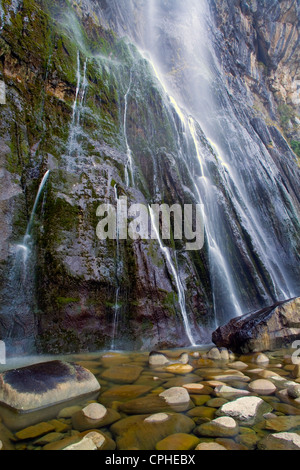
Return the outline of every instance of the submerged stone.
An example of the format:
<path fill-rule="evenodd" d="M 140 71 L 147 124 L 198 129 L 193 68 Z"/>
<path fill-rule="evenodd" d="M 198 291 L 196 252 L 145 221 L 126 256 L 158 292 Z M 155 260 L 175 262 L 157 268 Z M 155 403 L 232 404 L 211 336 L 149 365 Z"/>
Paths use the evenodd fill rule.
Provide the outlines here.
<path fill-rule="evenodd" d="M 256 397 L 242 397 L 244 398 L 239 398 L 234 401 L 227 403 L 220 408 L 217 412 L 217 416 L 229 416 L 233 418 L 241 425 L 245 424 L 248 425 L 253 425 L 262 420 L 264 414 L 272 411 L 272 406 L 271 406 L 260 398 Z"/>
<path fill-rule="evenodd" d="M 134 365 L 124 365 L 122 366 L 118 366 L 112 367 L 104 371 L 101 376 L 104 379 L 108 381 L 113 382 L 120 384 L 130 384 L 134 382 L 138 379 L 142 372 L 144 368 Z"/>
<path fill-rule="evenodd" d="M 205 443 L 200 443 L 196 448 L 195 450 L 200 451 L 227 451 L 227 449 L 223 446 L 217 443 L 212 442 L 208 443 L 207 443 L 203 442 Z"/>
<path fill-rule="evenodd" d="M 40 423 L 36 425 L 32 426 L 31 426 L 20 431 L 15 434 L 16 439 L 21 440 L 33 439 L 47 434 L 50 433 L 55 430 L 54 426 L 50 424 L 45 422 L 46 423 Z"/>
<path fill-rule="evenodd" d="M 79 431 L 83 431 L 93 429 L 95 429 L 108 426 L 117 421 L 121 418 L 120 414 L 116 411 L 112 409 L 106 409 L 101 405 L 101 411 L 99 414 L 97 409 L 96 413 L 90 412 L 88 410 L 88 414 L 94 417 L 94 419 L 86 416 L 86 409 L 80 411 L 76 413 L 72 416 L 72 424 L 74 429 Z M 104 414 L 104 409 L 106 411 Z M 96 416 L 101 416 L 99 418 Z"/>
<path fill-rule="evenodd" d="M 199 443 L 199 439 L 193 435 L 181 433 L 177 433 L 179 434 L 174 434 L 162 440 L 156 444 L 156 450 L 161 451 L 183 451 L 194 450 Z"/>
<path fill-rule="evenodd" d="M 300 450 L 300 438 L 299 434 L 295 433 L 282 432 L 277 434 L 271 434 L 262 439 L 258 444 L 258 448 L 261 450 Z"/>
<path fill-rule="evenodd" d="M 229 417 L 222 417 L 214 420 L 208 423 L 205 423 L 201 425 L 195 430 L 195 434 L 199 436 L 214 437 L 233 437 L 237 435 L 239 431 L 239 427 L 233 418 Z"/>

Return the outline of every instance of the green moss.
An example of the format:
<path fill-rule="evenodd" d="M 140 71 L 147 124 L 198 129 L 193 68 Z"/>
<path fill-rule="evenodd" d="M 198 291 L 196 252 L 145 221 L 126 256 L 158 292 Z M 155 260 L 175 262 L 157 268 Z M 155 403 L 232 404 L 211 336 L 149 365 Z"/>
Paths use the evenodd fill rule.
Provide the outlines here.
<path fill-rule="evenodd" d="M 297 156 L 299 159 L 300 157 L 300 142 L 295 140 L 292 140 L 291 143 L 291 147 L 294 152 Z"/>
<path fill-rule="evenodd" d="M 80 302 L 80 299 L 78 298 L 72 298 L 58 297 L 56 300 L 57 304 L 60 306 L 65 306 L 72 303 L 76 303 Z"/>

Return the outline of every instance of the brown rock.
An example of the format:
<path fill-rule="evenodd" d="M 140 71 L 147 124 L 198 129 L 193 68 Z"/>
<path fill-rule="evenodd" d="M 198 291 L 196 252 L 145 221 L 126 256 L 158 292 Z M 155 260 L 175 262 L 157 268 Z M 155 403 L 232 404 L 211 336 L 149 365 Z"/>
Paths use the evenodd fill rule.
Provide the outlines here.
<path fill-rule="evenodd" d="M 300 332 L 300 297 L 286 302 L 280 302 L 271 307 L 262 310 L 253 314 L 248 314 L 241 317 L 235 318 L 226 325 L 217 329 L 213 334 L 213 342 L 219 347 L 227 347 L 235 352 L 242 353 L 275 350 L 290 346 L 293 342 L 299 338 Z"/>

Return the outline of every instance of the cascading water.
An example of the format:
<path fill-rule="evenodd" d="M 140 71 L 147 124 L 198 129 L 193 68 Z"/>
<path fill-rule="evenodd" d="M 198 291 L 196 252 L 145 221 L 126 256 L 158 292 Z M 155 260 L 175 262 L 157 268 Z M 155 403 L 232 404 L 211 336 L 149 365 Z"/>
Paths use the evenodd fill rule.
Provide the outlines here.
<path fill-rule="evenodd" d="M 126 151 L 128 160 L 126 164 L 125 173 L 126 178 L 126 182 L 127 188 L 130 184 L 130 175 L 131 177 L 131 183 L 133 187 L 135 184 L 134 178 L 133 161 L 132 151 L 129 145 L 128 140 L 127 132 L 128 110 L 128 99 L 130 95 L 132 84 L 132 69 L 130 72 L 130 79 L 129 86 L 124 98 L 125 105 L 124 112 L 124 134 L 126 147 Z"/>
<path fill-rule="evenodd" d="M 50 170 L 48 170 L 43 177 L 38 190 L 22 244 L 18 244 L 12 247 L 12 252 L 13 260 L 7 285 L 8 292 L 6 296 L 8 303 L 1 306 L 1 314 L 8 324 L 6 342 L 9 348 L 14 343 L 13 353 L 22 352 L 29 353 L 33 351 L 35 334 L 35 322 L 33 317 L 33 313 L 35 297 L 35 258 L 33 248 L 32 231 L 38 207 L 50 174 Z"/>
<path fill-rule="evenodd" d="M 163 245 L 159 232 L 159 223 L 156 219 L 155 215 L 151 206 L 149 206 L 149 210 L 152 230 L 153 230 L 162 252 L 170 269 L 175 282 L 178 295 L 178 300 L 182 317 L 185 332 L 191 346 L 196 346 L 196 344 L 191 328 L 186 308 L 186 302 L 184 289 L 178 272 L 172 259 L 169 249 Z"/>
<path fill-rule="evenodd" d="M 175 112 L 180 122 L 185 122 L 185 129 L 177 129 L 182 147 L 191 149 L 187 153 L 179 146 L 178 150 L 190 168 L 190 173 L 194 175 L 195 161 L 200 165 L 200 173 L 196 172 L 194 183 L 196 187 L 195 196 L 199 195 L 205 206 L 209 259 L 217 323 L 223 323 L 229 318 L 270 303 L 297 295 L 299 287 L 295 274 L 297 270 L 297 253 L 289 250 L 291 239 L 297 232 L 294 216 L 290 208 L 294 206 L 291 197 L 281 181 L 279 169 L 262 142 L 258 140 L 247 117 L 237 112 L 238 104 L 228 93 L 226 78 L 215 51 L 213 32 L 218 30 L 211 15 L 209 2 L 192 0 L 184 3 L 172 2 L 167 9 L 162 0 L 154 0 L 139 8 L 139 27 L 135 27 L 129 20 L 137 9 L 133 1 L 125 10 L 120 4 L 116 11 L 119 32 L 133 31 L 131 39 L 147 52 L 143 54 L 154 66 L 155 75 L 159 78 L 166 96 L 165 105 L 171 114 Z M 248 290 L 245 285 L 252 285 Z"/>
<path fill-rule="evenodd" d="M 114 310 L 113 327 L 112 338 L 111 349 L 114 350 L 116 349 L 116 342 L 118 334 L 119 319 L 120 311 L 119 296 L 120 292 L 119 275 L 120 253 L 120 243 L 119 228 L 118 219 L 117 217 L 116 240 L 117 249 L 116 252 L 116 276 L 117 286 L 115 296 L 115 301 L 113 309 Z M 119 200 L 118 195 L 118 189 L 116 184 L 114 188 L 115 199 L 117 204 L 117 208 L 118 209 Z M 117 215 L 120 212 L 117 210 Z"/>
<path fill-rule="evenodd" d="M 70 126 L 70 130 L 68 144 L 68 156 L 74 157 L 78 155 L 81 150 L 81 146 L 79 140 L 80 137 L 83 133 L 81 126 L 81 117 L 84 105 L 84 102 L 88 85 L 88 82 L 86 77 L 87 65 L 87 58 L 85 61 L 83 67 L 83 74 L 81 74 L 81 66 L 80 53 L 78 50 L 77 55 L 77 69 L 76 74 L 77 82 L 75 96 L 73 106 L 72 118 Z"/>

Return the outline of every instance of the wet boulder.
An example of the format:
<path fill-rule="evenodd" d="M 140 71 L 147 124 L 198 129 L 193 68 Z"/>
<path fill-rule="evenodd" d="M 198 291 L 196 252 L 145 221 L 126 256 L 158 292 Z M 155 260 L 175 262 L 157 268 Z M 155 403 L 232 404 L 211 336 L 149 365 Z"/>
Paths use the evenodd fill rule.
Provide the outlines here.
<path fill-rule="evenodd" d="M 0 375 L 0 405 L 2 405 L 0 411 L 1 415 L 4 420 L 10 420 L 10 426 L 21 429 L 24 427 L 34 424 L 42 419 L 48 419 L 57 415 L 60 408 L 64 407 L 66 403 L 71 402 L 87 397 L 93 397 L 98 395 L 100 388 L 98 381 L 92 373 L 78 364 L 59 361 L 41 363 L 18 369 L 6 371 Z M 15 424 L 11 422 L 12 416 L 15 417 Z M 7 416 L 10 411 L 11 415 Z"/>
<path fill-rule="evenodd" d="M 251 313 L 231 320 L 228 324 L 217 329 L 213 334 L 212 338 L 214 343 L 219 347 L 226 347 L 238 353 L 246 354 L 250 352 L 255 352 L 272 350 L 290 347 L 293 342 L 300 338 L 300 298 L 296 298 L 285 302 L 281 302 L 255 313 Z"/>

